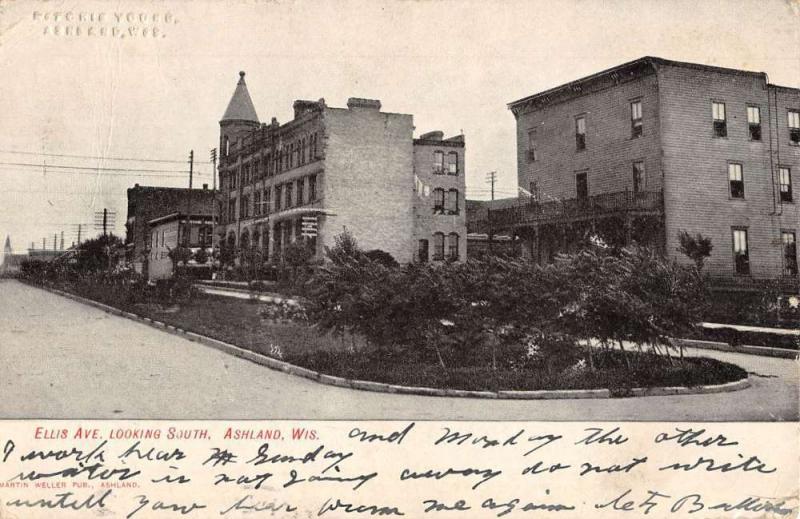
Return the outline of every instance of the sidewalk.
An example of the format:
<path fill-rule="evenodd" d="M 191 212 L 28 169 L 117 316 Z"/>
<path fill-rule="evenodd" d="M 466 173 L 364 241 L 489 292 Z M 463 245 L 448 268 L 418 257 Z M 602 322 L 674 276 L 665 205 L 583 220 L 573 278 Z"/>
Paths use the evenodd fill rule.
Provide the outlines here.
<path fill-rule="evenodd" d="M 800 336 L 800 330 L 795 329 L 775 328 L 763 327 L 740 325 L 717 323 L 701 322 L 700 325 L 705 328 L 712 329 L 730 328 L 738 331 L 747 332 L 772 333 L 778 335 L 793 335 Z"/>

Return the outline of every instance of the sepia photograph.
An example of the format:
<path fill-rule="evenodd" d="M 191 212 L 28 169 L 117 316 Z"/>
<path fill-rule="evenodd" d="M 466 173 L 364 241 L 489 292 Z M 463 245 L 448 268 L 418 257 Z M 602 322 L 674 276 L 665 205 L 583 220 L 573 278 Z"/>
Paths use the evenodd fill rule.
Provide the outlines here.
<path fill-rule="evenodd" d="M 800 296 L 798 261 L 800 150 L 800 4 L 792 1 L 689 2 L 257 1 L 174 1 L 72 2 L 4 0 L 0 3 L 0 130 L 0 237 L 4 244 L 0 267 L 0 417 L 7 419 L 195 419 L 643 421 L 754 422 L 797 421 Z"/>

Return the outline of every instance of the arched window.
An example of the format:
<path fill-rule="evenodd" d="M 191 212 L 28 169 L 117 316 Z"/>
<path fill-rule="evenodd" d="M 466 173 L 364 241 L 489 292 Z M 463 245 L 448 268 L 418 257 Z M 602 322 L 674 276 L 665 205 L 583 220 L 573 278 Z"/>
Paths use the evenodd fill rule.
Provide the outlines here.
<path fill-rule="evenodd" d="M 432 191 L 434 203 L 433 214 L 444 214 L 445 208 L 445 193 L 444 189 L 440 188 L 436 188 Z"/>
<path fill-rule="evenodd" d="M 436 150 L 433 155 L 433 174 L 444 174 L 444 155 L 442 151 Z"/>
<path fill-rule="evenodd" d="M 459 260 L 459 235 L 456 233 L 450 233 L 448 236 L 448 250 L 447 255 L 450 260 Z"/>
<path fill-rule="evenodd" d="M 257 227 L 253 229 L 252 237 L 252 241 L 253 247 L 259 248 L 261 244 L 260 239 L 260 231 L 258 227 Z"/>
<path fill-rule="evenodd" d="M 455 151 L 448 152 L 448 169 L 447 171 L 449 175 L 458 175 L 458 155 Z"/>
<path fill-rule="evenodd" d="M 445 210 L 446 214 L 457 215 L 459 212 L 459 197 L 458 190 L 452 188 L 447 191 L 447 195 L 445 205 Z"/>
<path fill-rule="evenodd" d="M 227 243 L 229 248 L 234 248 L 236 245 L 236 238 L 235 234 L 232 230 L 227 237 Z"/>
<path fill-rule="evenodd" d="M 433 235 L 434 248 L 433 257 L 434 260 L 444 260 L 444 245 L 445 237 L 443 233 L 439 232 Z"/>
<path fill-rule="evenodd" d="M 228 137 L 226 136 L 224 139 L 224 156 L 228 156 L 230 152 L 230 141 Z"/>
<path fill-rule="evenodd" d="M 240 236 L 240 246 L 242 249 L 246 249 L 250 247 L 250 235 L 249 230 L 245 229 Z"/>

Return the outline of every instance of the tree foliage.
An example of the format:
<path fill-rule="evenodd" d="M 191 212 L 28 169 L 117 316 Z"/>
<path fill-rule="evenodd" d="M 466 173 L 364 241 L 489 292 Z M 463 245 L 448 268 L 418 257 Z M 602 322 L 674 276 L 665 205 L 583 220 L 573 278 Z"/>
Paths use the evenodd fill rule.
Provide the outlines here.
<path fill-rule="evenodd" d="M 698 270 L 702 270 L 705 261 L 711 254 L 713 247 L 711 242 L 711 238 L 705 237 L 699 233 L 692 235 L 685 230 L 678 233 L 679 246 L 677 250 L 692 260 L 695 264 Z"/>

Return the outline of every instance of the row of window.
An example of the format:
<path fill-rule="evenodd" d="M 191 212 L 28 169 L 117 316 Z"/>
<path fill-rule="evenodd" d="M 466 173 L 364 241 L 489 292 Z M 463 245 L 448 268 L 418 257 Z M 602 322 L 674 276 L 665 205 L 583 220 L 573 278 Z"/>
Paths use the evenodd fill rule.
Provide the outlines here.
<path fill-rule="evenodd" d="M 742 164 L 736 163 L 728 163 L 729 190 L 730 198 L 745 199 L 745 191 L 744 174 Z M 793 202 L 793 189 L 792 184 L 791 169 L 787 167 L 778 167 L 779 194 L 781 202 Z"/>
<path fill-rule="evenodd" d="M 712 109 L 713 133 L 715 137 L 727 137 L 727 124 L 726 105 L 722 102 L 712 101 Z M 753 141 L 758 141 L 762 139 L 760 106 L 746 105 L 749 138 Z M 640 99 L 630 102 L 630 124 L 631 138 L 637 138 L 643 135 L 642 104 Z M 800 110 L 788 109 L 787 114 L 787 123 L 789 130 L 789 144 L 794 145 L 800 145 Z M 577 115 L 575 119 L 575 138 L 576 152 L 586 149 L 586 115 Z M 536 129 L 528 129 L 528 162 L 534 162 L 538 158 L 536 142 L 537 138 Z"/>
<path fill-rule="evenodd" d="M 433 154 L 433 173 L 436 174 L 458 175 L 459 171 L 458 168 L 458 152 L 452 151 L 447 153 L 447 161 L 445 164 L 445 154 L 441 151 L 436 150 Z"/>
<path fill-rule="evenodd" d="M 252 194 L 252 216 L 260 216 L 317 201 L 317 175 L 312 175 L 300 178 L 295 181 L 288 182 L 271 187 L 267 187 L 241 196 L 239 206 L 239 219 L 245 219 L 250 217 Z M 228 209 L 228 222 L 236 222 L 236 198 L 230 198 Z"/>
<path fill-rule="evenodd" d="M 433 210 L 433 214 L 438 215 L 455 215 L 459 214 L 459 194 L 458 190 L 452 188 L 447 190 L 440 188 L 435 188 L 432 192 L 434 203 Z"/>
<path fill-rule="evenodd" d="M 319 158 L 317 132 L 284 146 L 279 150 L 268 152 L 261 157 L 254 158 L 250 162 L 240 165 L 237 171 L 229 171 L 221 180 L 224 189 L 235 190 L 240 177 L 242 186 L 251 184 L 257 180 L 273 176 L 314 161 Z"/>
<path fill-rule="evenodd" d="M 437 232 L 432 235 L 433 243 L 433 254 L 432 259 L 435 261 L 442 261 L 446 259 L 455 261 L 459 259 L 459 235 L 454 232 L 447 234 L 441 232 Z M 418 257 L 419 261 L 423 263 L 427 262 L 429 258 L 429 240 L 425 239 L 419 239 Z"/>
<path fill-rule="evenodd" d="M 316 235 L 304 236 L 302 218 L 294 220 L 285 220 L 276 222 L 274 226 L 274 232 L 271 236 L 267 226 L 263 226 L 263 235 L 260 226 L 254 226 L 252 230 L 244 229 L 240 235 L 239 244 L 239 249 L 248 249 L 252 248 L 260 249 L 264 261 L 269 260 L 269 243 L 271 238 L 273 242 L 273 251 L 279 258 L 281 254 L 281 250 L 286 248 L 291 242 L 304 240 L 312 250 L 316 250 Z M 236 235 L 232 230 L 227 237 L 227 245 L 233 249 L 236 245 Z"/>
<path fill-rule="evenodd" d="M 732 230 L 732 238 L 734 262 L 734 267 L 736 274 L 745 275 L 750 275 L 750 267 L 748 237 L 748 232 L 747 228 L 741 227 L 734 227 Z M 797 278 L 798 272 L 798 263 L 796 245 L 796 236 L 794 231 L 781 231 L 781 244 L 783 251 L 783 275 Z"/>
<path fill-rule="evenodd" d="M 713 132 L 715 137 L 727 138 L 727 122 L 726 105 L 724 102 L 712 101 L 712 110 Z M 746 105 L 749 138 L 753 141 L 762 141 L 761 116 L 761 112 L 760 107 L 752 105 Z M 789 129 L 789 145 L 800 145 L 800 110 L 789 109 L 787 112 L 787 125 Z"/>
<path fill-rule="evenodd" d="M 745 199 L 745 187 L 743 166 L 739 163 L 728 163 L 729 191 L 730 197 L 734 199 Z M 780 166 L 778 170 L 779 199 L 785 203 L 793 202 L 793 190 L 791 168 Z M 646 186 L 645 162 L 636 160 L 632 164 L 632 186 L 633 192 L 639 192 L 644 190 Z M 576 172 L 576 198 L 581 199 L 588 198 L 589 194 L 587 171 Z M 530 183 L 530 192 L 536 197 L 537 187 L 535 182 Z"/>

